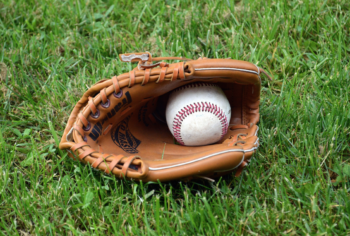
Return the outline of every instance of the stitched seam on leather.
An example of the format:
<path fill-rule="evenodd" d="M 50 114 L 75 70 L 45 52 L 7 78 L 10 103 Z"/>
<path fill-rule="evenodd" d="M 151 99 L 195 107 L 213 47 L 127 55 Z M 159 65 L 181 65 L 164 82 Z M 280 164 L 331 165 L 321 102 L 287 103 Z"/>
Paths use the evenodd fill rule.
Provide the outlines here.
<path fill-rule="evenodd" d="M 261 84 L 260 70 L 260 66 L 259 68 L 258 66 L 254 64 L 257 68 L 258 70 L 258 76 Z"/>
<path fill-rule="evenodd" d="M 254 144 L 254 145 L 258 145 L 259 147 L 259 138 L 257 138 L 257 139 Z"/>
<path fill-rule="evenodd" d="M 66 139 L 67 141 L 72 142 L 73 141 L 73 137 L 72 137 L 74 129 L 73 127 L 72 125 L 72 127 L 68 133 L 67 132 Z M 74 124 L 75 124 L 74 122 L 73 126 Z"/>
<path fill-rule="evenodd" d="M 234 68 L 217 67 L 215 68 L 196 68 L 195 71 L 211 70 L 228 70 L 239 71 L 244 72 L 251 73 L 259 75 L 258 72 L 252 70 L 248 70 L 244 69 Z"/>
<path fill-rule="evenodd" d="M 196 112 L 208 112 L 214 114 L 219 120 L 221 124 L 222 130 L 220 140 L 226 133 L 229 125 L 228 122 L 226 114 L 225 114 L 221 108 L 214 104 L 209 103 L 205 102 L 196 102 L 198 103 L 193 103 L 188 105 L 184 107 L 176 114 L 174 119 L 172 129 L 173 127 L 173 134 L 176 139 L 180 144 L 185 145 L 183 140 L 181 136 L 181 127 L 183 122 L 185 118 L 192 114 Z"/>
<path fill-rule="evenodd" d="M 254 135 L 257 136 L 258 130 L 259 132 L 259 127 L 257 125 L 257 129 Z"/>
<path fill-rule="evenodd" d="M 246 105 L 245 94 L 245 90 L 243 86 L 242 87 L 242 94 L 241 101 L 242 111 L 241 109 L 242 115 L 241 113 L 242 117 L 242 124 L 246 125 L 247 124 L 246 117 Z"/>
<path fill-rule="evenodd" d="M 254 147 L 248 150 L 238 149 L 228 150 L 216 153 L 199 158 L 188 162 L 181 163 L 174 165 L 170 166 L 158 167 L 157 168 L 149 167 L 149 170 L 154 171 L 162 170 L 166 169 L 173 168 L 185 165 L 190 164 L 203 160 L 207 159 L 214 156 L 231 152 L 241 152 L 245 153 L 254 151 L 258 148 L 256 147 Z M 231 169 L 234 169 L 241 165 L 241 164 L 244 160 L 244 156 L 243 154 L 242 159 L 238 165 Z"/>
<path fill-rule="evenodd" d="M 149 167 L 149 170 L 155 171 L 160 170 L 172 168 L 184 165 L 189 164 L 206 159 L 214 156 L 231 152 L 241 152 L 245 153 L 250 152 L 257 150 L 259 145 L 258 140 L 259 142 L 259 138 L 257 138 L 256 142 L 253 144 L 258 145 L 258 146 L 247 150 L 239 149 L 228 150 L 220 152 L 205 156 L 195 160 L 188 162 L 175 165 L 171 166 L 161 167 L 155 168 Z M 243 156 L 241 161 L 240 162 L 236 167 L 229 169 L 230 170 L 232 170 L 236 168 L 241 165 L 241 164 L 244 160 L 244 156 Z M 259 128 L 257 125 L 257 129 L 255 133 L 255 137 L 257 135 Z M 228 170 L 225 170 L 221 171 L 216 171 L 219 172 L 223 172 L 228 171 Z"/>

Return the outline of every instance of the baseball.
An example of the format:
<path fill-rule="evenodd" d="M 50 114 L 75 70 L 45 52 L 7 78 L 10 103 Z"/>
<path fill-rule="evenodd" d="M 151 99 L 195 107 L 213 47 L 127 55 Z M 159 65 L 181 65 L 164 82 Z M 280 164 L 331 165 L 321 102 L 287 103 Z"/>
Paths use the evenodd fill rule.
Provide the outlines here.
<path fill-rule="evenodd" d="M 231 116 L 231 108 L 229 102 L 221 88 L 215 84 L 207 83 L 192 83 L 176 89 L 170 94 L 166 109 L 166 118 L 169 129 L 179 144 L 187 146 L 200 146 L 214 143 L 220 140 L 227 132 Z"/>

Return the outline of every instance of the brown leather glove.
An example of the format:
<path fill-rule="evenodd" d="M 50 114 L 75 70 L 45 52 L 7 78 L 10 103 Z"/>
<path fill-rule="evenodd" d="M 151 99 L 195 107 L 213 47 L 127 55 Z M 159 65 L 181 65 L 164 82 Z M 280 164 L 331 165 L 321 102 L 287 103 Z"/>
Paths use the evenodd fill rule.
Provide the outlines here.
<path fill-rule="evenodd" d="M 68 151 L 70 157 L 89 164 L 94 168 L 113 174 L 120 178 L 129 178 L 146 182 L 151 181 L 167 181 L 179 179 L 188 180 L 194 178 L 214 178 L 236 170 L 236 175 L 240 174 L 244 166 L 248 164 L 253 154 L 259 145 L 257 134 L 258 129 L 261 80 L 260 75 L 266 72 L 252 63 L 229 59 L 211 59 L 201 58 L 197 60 L 170 57 L 166 58 L 152 58 L 151 53 L 120 54 L 120 60 L 127 62 L 139 62 L 138 66 L 131 71 L 107 80 L 101 80 L 90 88 L 77 103 L 70 116 L 62 138 L 59 147 Z M 221 87 L 229 100 L 232 112 L 228 132 L 220 141 L 212 145 L 193 147 L 182 146 L 175 143 L 165 120 L 165 107 L 167 103 L 169 92 L 179 87 L 194 82 L 215 83 Z M 154 60 L 186 60 L 186 62 L 168 64 L 164 62 L 152 64 Z"/>

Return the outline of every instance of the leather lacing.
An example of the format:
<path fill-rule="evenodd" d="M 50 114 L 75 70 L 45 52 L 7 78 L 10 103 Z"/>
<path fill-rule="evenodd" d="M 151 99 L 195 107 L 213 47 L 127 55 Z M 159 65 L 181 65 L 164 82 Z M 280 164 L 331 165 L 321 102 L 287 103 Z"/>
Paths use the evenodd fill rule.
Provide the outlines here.
<path fill-rule="evenodd" d="M 239 144 L 243 144 L 244 145 L 246 142 L 244 140 L 238 140 L 240 139 L 245 139 L 245 137 L 249 134 L 245 134 L 241 133 L 237 135 L 237 139 L 238 141 L 235 142 L 228 146 L 238 146 L 242 148 L 243 150 L 243 146 L 241 145 Z M 245 158 L 245 154 L 243 151 L 243 160 L 241 164 L 240 165 L 237 169 L 235 175 L 237 177 L 241 174 L 244 168 L 248 165 L 247 161 L 244 160 Z"/>
<path fill-rule="evenodd" d="M 142 159 L 138 156 L 130 156 L 128 157 L 121 155 L 103 154 L 91 148 L 87 143 L 87 137 L 85 136 L 85 132 L 89 131 L 92 127 L 87 117 L 81 111 L 78 115 L 78 119 L 80 120 L 82 125 L 74 124 L 73 127 L 78 133 L 82 137 L 83 141 L 72 146 L 71 149 L 75 153 L 77 150 L 80 161 L 84 161 L 89 156 L 97 159 L 92 164 L 92 168 L 99 168 L 102 162 L 106 164 L 105 173 L 113 173 L 122 177 L 126 177 L 129 169 L 135 169 L 130 167 L 135 159 Z M 169 64 L 163 62 L 152 64 L 153 65 L 139 64 L 139 69 L 142 69 L 143 77 L 141 84 L 143 86 L 151 81 L 152 73 L 152 68 L 159 66 L 161 68 L 160 73 L 156 72 L 153 76 L 159 74 L 158 79 L 152 79 L 152 82 L 160 83 L 166 80 L 165 78 L 172 81 L 179 79 L 185 79 L 185 75 L 183 62 L 178 64 L 177 66 L 173 68 L 172 74 L 167 74 L 169 66 Z M 95 101 L 101 99 L 100 103 L 102 108 L 107 109 L 110 107 L 110 95 L 118 99 L 122 98 L 123 94 L 118 77 L 116 76 L 111 78 L 114 92 L 108 96 L 106 88 L 102 89 L 96 97 L 88 97 L 88 109 L 90 109 L 90 117 L 93 119 L 98 119 L 100 115 L 100 112 Z M 129 82 L 127 86 L 130 88 L 136 84 L 136 77 L 141 75 L 137 71 L 133 70 L 129 72 Z M 168 59 L 173 60 L 189 60 L 191 59 L 172 57 L 165 57 L 163 58 L 152 58 L 152 61 L 164 60 Z"/>
<path fill-rule="evenodd" d="M 248 133 L 240 133 L 233 137 L 232 136 L 229 138 L 233 138 L 232 142 L 227 145 L 230 146 L 238 146 L 242 148 L 243 150 L 243 146 L 240 144 L 246 144 L 246 141 L 244 141 L 248 135 Z M 245 154 L 243 151 L 243 160 L 242 162 L 237 169 L 235 175 L 237 177 L 242 173 L 243 169 L 247 166 L 249 161 L 245 161 Z M 241 129 L 246 129 L 250 127 L 246 125 L 235 125 L 230 127 L 230 130 Z"/>
<path fill-rule="evenodd" d="M 231 136 L 230 139 L 233 138 L 232 142 L 229 143 L 228 146 L 240 146 L 240 144 L 243 144 L 247 143 L 243 140 L 248 136 L 248 133 L 240 133 L 235 136 L 236 137 Z M 230 130 L 238 129 L 242 129 L 242 128 L 246 129 L 249 127 L 245 125 L 234 125 L 236 126 L 232 126 L 231 125 Z"/>
<path fill-rule="evenodd" d="M 74 152 L 83 147 L 87 147 L 87 149 L 82 152 L 78 155 L 80 161 L 84 161 L 84 159 L 88 156 L 90 156 L 95 153 L 98 156 L 96 160 L 92 163 L 92 167 L 94 168 L 98 168 L 103 170 L 103 168 L 99 168 L 100 164 L 104 162 L 107 167 L 104 169 L 107 174 L 112 173 L 112 172 L 120 177 L 126 177 L 130 166 L 131 165 L 133 160 L 138 159 L 142 159 L 138 156 L 131 156 L 127 157 L 122 155 L 102 154 L 91 148 L 90 147 L 86 142 L 81 142 L 72 146 L 71 149 Z"/>

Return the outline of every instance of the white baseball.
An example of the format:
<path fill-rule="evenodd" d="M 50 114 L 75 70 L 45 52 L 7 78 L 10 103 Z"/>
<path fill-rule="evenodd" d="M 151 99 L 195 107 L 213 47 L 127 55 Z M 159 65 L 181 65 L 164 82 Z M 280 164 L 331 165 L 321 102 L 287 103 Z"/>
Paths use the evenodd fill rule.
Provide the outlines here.
<path fill-rule="evenodd" d="M 228 100 L 220 87 L 215 84 L 205 83 L 194 83 L 186 85 L 175 90 L 170 94 L 166 110 L 166 118 L 169 129 L 175 138 L 180 144 L 188 146 L 197 146 L 211 144 L 220 140 L 227 132 L 231 116 L 231 108 Z"/>

